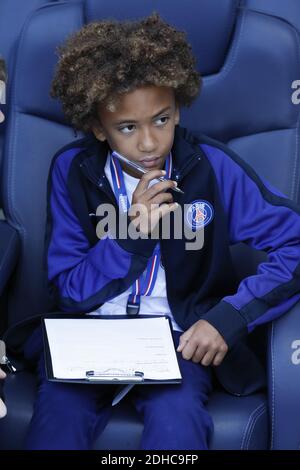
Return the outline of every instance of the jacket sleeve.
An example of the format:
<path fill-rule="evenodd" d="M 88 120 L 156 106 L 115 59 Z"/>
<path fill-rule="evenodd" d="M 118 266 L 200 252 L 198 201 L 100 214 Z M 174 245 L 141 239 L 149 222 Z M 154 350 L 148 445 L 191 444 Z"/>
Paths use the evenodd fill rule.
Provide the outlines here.
<path fill-rule="evenodd" d="M 74 156 L 74 149 L 60 155 L 55 161 L 49 176 L 48 189 L 48 224 L 46 240 L 48 275 L 48 279 L 55 292 L 59 308 L 68 311 L 89 311 L 98 308 L 101 304 L 127 290 L 137 277 L 142 273 L 153 250 L 156 240 L 119 240 L 106 236 L 99 240 L 94 246 L 90 246 L 72 206 L 66 183 L 70 165 Z"/>
<path fill-rule="evenodd" d="M 225 297 L 203 317 L 217 328 L 230 346 L 248 332 L 252 331 L 256 326 L 273 320 L 289 310 L 300 298 L 300 208 L 285 196 L 262 181 L 256 174 L 253 169 L 231 151 L 225 151 L 209 145 L 202 145 L 215 173 L 220 193 L 228 219 L 228 230 L 231 244 L 244 242 L 256 249 L 265 251 L 268 255 L 267 260 L 259 265 L 256 274 L 243 279 L 238 288 L 236 294 Z"/>

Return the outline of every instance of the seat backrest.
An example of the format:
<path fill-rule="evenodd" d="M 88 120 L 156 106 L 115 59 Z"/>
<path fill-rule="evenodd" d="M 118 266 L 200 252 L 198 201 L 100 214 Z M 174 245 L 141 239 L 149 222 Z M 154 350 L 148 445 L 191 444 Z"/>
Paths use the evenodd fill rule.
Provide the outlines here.
<path fill-rule="evenodd" d="M 298 38 L 296 29 L 274 11 L 255 11 L 256 2 L 233 0 L 188 0 L 176 5 L 171 1 L 136 0 L 101 2 L 97 0 L 50 3 L 36 10 L 26 22 L 20 36 L 16 58 L 15 71 L 9 103 L 10 111 L 4 157 L 3 195 L 5 214 L 10 224 L 18 230 L 21 240 L 22 250 L 15 276 L 10 285 L 8 312 L 9 325 L 49 308 L 49 301 L 46 290 L 46 274 L 43 270 L 43 246 L 46 211 L 46 183 L 50 162 L 57 149 L 75 138 L 71 128 L 65 124 L 60 105 L 49 98 L 49 88 L 57 58 L 56 47 L 64 41 L 69 34 L 78 29 L 86 22 L 109 17 L 120 19 L 143 17 L 156 10 L 167 20 L 178 28 L 186 31 L 198 60 L 198 66 L 204 77 L 204 86 L 199 98 L 189 110 L 182 110 L 182 124 L 227 143 L 256 168 L 257 172 L 294 200 L 299 199 L 299 180 L 297 176 L 299 161 L 299 150 L 297 146 L 299 108 L 291 102 L 291 83 L 297 76 L 299 69 Z"/>
<path fill-rule="evenodd" d="M 0 57 L 4 59 L 6 64 L 8 74 L 8 78 L 7 82 L 9 87 L 10 81 L 14 73 L 14 63 L 16 48 L 20 33 L 26 19 L 30 14 L 32 12 L 45 3 L 56 2 L 59 0 L 0 0 Z M 5 135 L 5 125 L 0 125 L 0 173 L 1 171 L 1 161 Z"/>
<path fill-rule="evenodd" d="M 271 440 L 270 445 L 271 449 L 286 450 L 290 449 L 299 450 L 300 423 L 299 396 L 300 384 L 300 306 L 298 302 L 288 313 L 272 323 L 269 333 L 269 349 L 268 360 L 269 388 L 268 390 L 270 407 L 271 435 Z"/>
<path fill-rule="evenodd" d="M 45 4 L 47 0 L 1 0 L 0 5 L 0 56 L 3 57 L 8 64 L 13 63 L 13 52 L 25 20 L 29 14 L 43 4 Z"/>

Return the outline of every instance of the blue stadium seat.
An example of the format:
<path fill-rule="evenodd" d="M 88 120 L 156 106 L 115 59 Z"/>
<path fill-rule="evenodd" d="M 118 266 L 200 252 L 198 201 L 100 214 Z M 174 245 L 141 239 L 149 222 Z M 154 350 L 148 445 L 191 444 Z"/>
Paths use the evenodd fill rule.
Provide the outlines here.
<path fill-rule="evenodd" d="M 135 0 L 102 2 L 98 0 L 50 3 L 35 11 L 26 22 L 20 37 L 15 62 L 15 71 L 9 103 L 10 110 L 5 148 L 2 186 L 4 210 L 8 222 L 19 234 L 21 250 L 15 274 L 9 285 L 6 314 L 9 327 L 51 308 L 46 289 L 46 281 L 42 263 L 46 199 L 46 182 L 51 159 L 57 149 L 74 139 L 74 134 L 64 121 L 60 106 L 49 98 L 49 88 L 56 61 L 55 49 L 72 32 L 79 28 L 86 22 L 109 17 L 120 19 L 142 17 L 156 10 L 168 21 L 180 29 L 186 29 L 204 79 L 202 94 L 191 109 L 182 111 L 183 126 L 205 133 L 226 143 L 255 168 L 259 174 L 295 201 L 299 201 L 299 108 L 291 102 L 291 83 L 299 77 L 299 51 L 300 5 L 298 0 L 205 0 L 178 2 L 167 0 Z M 239 449 L 298 448 L 300 416 L 297 406 L 298 388 L 296 332 L 299 325 L 300 305 L 296 305 L 288 314 L 273 323 L 269 336 L 268 372 L 269 394 L 259 393 L 244 397 L 232 396 L 222 390 L 216 390 L 208 405 L 216 425 L 210 449 Z M 0 449 L 21 448 L 31 415 L 36 386 L 34 374 L 24 371 L 9 377 L 5 384 L 9 415 L 0 422 Z M 137 449 L 143 426 L 128 403 L 122 402 L 120 407 L 115 409 L 111 421 L 96 443 L 96 449 Z M 252 272 L 263 255 L 241 246 L 232 247 L 238 273 L 243 276 Z"/>
<path fill-rule="evenodd" d="M 20 33 L 25 21 L 29 14 L 45 3 L 51 2 L 59 0 L 1 0 L 0 5 L 0 57 L 4 59 L 6 63 L 8 74 L 8 86 L 14 74 L 14 59 L 16 51 L 16 48 Z M 0 173 L 1 171 L 1 160 L 5 136 L 5 124 L 0 125 Z"/>

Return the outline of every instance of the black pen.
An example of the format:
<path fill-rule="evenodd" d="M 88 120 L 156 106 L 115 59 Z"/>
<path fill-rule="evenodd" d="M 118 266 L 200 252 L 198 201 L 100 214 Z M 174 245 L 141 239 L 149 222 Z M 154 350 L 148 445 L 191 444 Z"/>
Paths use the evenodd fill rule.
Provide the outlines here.
<path fill-rule="evenodd" d="M 140 165 L 135 162 L 133 162 L 122 155 L 115 151 L 113 151 L 111 156 L 115 156 L 117 158 L 142 174 L 146 174 L 147 172 L 147 170 Z M 171 189 L 182 194 L 184 194 L 184 192 L 177 187 L 173 187 L 169 189 Z M 154 181 L 160 181 L 162 182 L 167 180 L 166 178 L 162 176 L 163 177 L 155 178 Z"/>

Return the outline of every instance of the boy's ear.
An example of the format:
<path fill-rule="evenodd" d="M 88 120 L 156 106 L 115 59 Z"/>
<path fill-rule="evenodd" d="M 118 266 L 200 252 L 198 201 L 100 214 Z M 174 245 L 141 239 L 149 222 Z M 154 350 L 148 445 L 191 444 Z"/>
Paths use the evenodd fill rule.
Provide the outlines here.
<path fill-rule="evenodd" d="M 106 140 L 106 136 L 104 131 L 100 123 L 98 122 L 92 126 L 92 130 L 97 140 L 104 142 Z"/>

